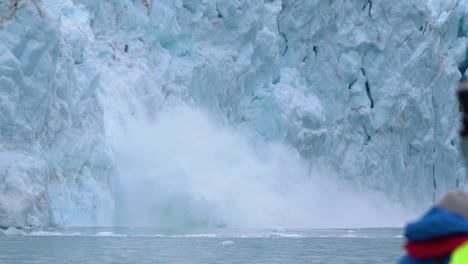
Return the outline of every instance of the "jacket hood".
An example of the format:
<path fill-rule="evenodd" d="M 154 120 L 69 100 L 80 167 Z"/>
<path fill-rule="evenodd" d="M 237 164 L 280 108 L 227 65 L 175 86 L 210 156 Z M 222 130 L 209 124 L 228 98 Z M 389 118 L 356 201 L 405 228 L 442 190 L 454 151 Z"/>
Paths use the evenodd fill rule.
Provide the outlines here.
<path fill-rule="evenodd" d="M 468 234 L 468 220 L 462 216 L 439 207 L 435 206 L 428 211 L 422 218 L 417 221 L 408 224 L 405 230 L 405 235 L 409 242 L 414 242 L 423 241 L 458 234 Z"/>

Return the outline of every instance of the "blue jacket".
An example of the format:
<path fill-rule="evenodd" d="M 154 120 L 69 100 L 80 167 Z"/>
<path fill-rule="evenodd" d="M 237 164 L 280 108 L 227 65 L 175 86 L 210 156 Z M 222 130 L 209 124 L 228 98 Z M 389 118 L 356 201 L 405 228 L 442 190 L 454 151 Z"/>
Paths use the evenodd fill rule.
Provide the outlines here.
<path fill-rule="evenodd" d="M 422 218 L 415 222 L 408 224 L 405 230 L 405 237 L 410 242 L 420 242 L 453 235 L 468 234 L 468 221 L 462 216 L 451 212 L 442 208 L 435 206 L 428 211 Z M 423 259 L 416 259 L 409 256 L 405 256 L 400 260 L 399 264 L 447 264 L 450 260 L 450 256 L 440 256 L 439 258 Z"/>

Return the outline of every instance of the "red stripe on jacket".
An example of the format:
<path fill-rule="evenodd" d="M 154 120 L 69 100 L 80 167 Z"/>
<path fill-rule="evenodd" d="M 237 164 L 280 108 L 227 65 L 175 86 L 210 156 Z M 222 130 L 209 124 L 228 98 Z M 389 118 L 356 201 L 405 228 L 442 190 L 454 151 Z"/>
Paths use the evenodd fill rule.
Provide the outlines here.
<path fill-rule="evenodd" d="M 425 241 L 417 242 L 407 242 L 404 246 L 406 250 L 411 257 L 423 259 L 424 258 L 430 258 L 448 255 L 458 247 L 468 241 L 468 235 L 454 235 Z"/>

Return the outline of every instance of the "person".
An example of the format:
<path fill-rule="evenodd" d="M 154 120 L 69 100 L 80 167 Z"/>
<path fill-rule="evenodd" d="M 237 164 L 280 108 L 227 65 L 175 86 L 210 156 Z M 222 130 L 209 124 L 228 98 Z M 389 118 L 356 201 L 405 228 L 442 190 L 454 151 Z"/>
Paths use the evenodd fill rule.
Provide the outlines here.
<path fill-rule="evenodd" d="M 405 229 L 405 236 L 407 241 L 404 247 L 407 254 L 400 260 L 399 264 L 468 264 L 468 194 L 462 191 L 449 191 L 438 204 L 432 208 L 418 220 L 407 225 Z"/>

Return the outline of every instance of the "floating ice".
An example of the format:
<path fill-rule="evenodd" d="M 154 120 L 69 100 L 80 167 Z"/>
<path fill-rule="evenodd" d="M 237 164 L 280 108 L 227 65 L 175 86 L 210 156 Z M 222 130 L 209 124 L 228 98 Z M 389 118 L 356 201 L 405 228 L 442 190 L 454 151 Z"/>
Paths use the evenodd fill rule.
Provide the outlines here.
<path fill-rule="evenodd" d="M 234 243 L 234 241 L 228 240 L 224 241 L 223 240 L 220 244 L 224 246 L 233 245 Z"/>
<path fill-rule="evenodd" d="M 276 232 L 286 232 L 286 229 L 281 227 L 277 227 L 273 229 L 275 233 Z"/>
<path fill-rule="evenodd" d="M 9 227 L 9 228 L 3 231 L 3 233 L 7 236 L 19 236 L 24 235 L 24 232 L 21 230 L 13 227 Z"/>

